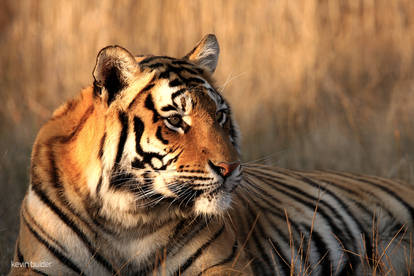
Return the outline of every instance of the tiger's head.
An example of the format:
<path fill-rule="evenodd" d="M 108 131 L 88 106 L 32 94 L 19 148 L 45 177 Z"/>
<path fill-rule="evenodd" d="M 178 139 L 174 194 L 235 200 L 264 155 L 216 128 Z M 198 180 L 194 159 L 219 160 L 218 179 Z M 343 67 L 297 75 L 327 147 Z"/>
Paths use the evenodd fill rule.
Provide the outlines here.
<path fill-rule="evenodd" d="M 211 77 L 217 65 L 219 48 L 215 35 L 206 35 L 195 48 L 182 58 L 174 58 L 163 56 L 141 56 L 135 57 L 122 47 L 110 45 L 99 52 L 93 73 L 94 81 L 94 97 L 98 98 L 98 104 L 104 106 L 102 115 L 105 119 L 105 133 L 100 142 L 100 151 L 103 167 L 102 175 L 97 192 L 105 204 L 121 210 L 137 211 L 142 208 L 185 213 L 212 215 L 221 213 L 228 208 L 231 202 L 231 193 L 239 183 L 241 176 L 239 154 L 238 135 L 229 106 L 215 87 Z"/>

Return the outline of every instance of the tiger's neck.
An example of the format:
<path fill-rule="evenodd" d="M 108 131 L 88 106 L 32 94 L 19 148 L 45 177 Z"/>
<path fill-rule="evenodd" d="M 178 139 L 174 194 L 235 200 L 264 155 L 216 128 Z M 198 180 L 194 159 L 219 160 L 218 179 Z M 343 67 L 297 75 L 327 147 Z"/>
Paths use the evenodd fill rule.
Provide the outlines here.
<path fill-rule="evenodd" d="M 97 103 L 98 99 L 94 97 L 92 88 L 87 88 L 75 99 L 58 108 L 54 113 L 52 118 L 41 129 L 34 145 L 32 156 L 32 185 L 37 187 L 44 191 L 48 191 L 48 196 L 60 202 L 68 203 L 64 208 L 70 207 L 76 212 L 90 218 L 98 225 L 106 225 L 110 232 L 130 231 L 134 227 L 138 232 L 145 233 L 152 231 L 157 224 L 161 225 L 169 221 L 179 221 L 185 217 L 183 213 L 166 212 L 167 207 L 160 206 L 150 210 L 136 208 L 133 196 L 129 193 L 111 190 L 108 185 L 109 177 L 105 172 L 111 169 L 108 163 L 112 160 L 104 160 L 104 140 L 114 139 L 106 134 L 106 125 L 105 114 L 107 110 L 101 104 Z M 105 150 L 111 151 L 111 147 L 116 147 L 116 141 L 106 145 Z"/>
<path fill-rule="evenodd" d="M 103 135 L 104 131 L 104 120 L 99 118 L 104 112 L 99 105 L 95 104 L 96 99 L 94 98 L 92 87 L 83 90 L 79 96 L 73 100 L 66 103 L 55 111 L 52 118 L 41 128 L 35 142 L 32 153 L 31 172 L 31 184 L 34 188 L 45 192 L 48 197 L 58 202 L 66 202 L 68 206 L 78 213 L 82 213 L 86 210 L 85 205 L 91 197 L 91 192 L 95 189 L 99 182 L 101 167 L 100 161 L 97 157 L 99 154 L 99 137 Z"/>

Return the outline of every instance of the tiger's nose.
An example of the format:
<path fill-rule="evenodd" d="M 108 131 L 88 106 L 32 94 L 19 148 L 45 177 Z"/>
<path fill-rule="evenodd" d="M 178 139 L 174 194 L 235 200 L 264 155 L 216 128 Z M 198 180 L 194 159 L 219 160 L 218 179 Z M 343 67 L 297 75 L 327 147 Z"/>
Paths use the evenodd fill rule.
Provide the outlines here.
<path fill-rule="evenodd" d="M 211 161 L 209 160 L 208 162 L 210 166 L 216 173 L 225 178 L 226 177 L 230 175 L 236 168 L 240 166 L 240 162 L 235 162 L 231 163 L 221 162 L 216 165 Z"/>

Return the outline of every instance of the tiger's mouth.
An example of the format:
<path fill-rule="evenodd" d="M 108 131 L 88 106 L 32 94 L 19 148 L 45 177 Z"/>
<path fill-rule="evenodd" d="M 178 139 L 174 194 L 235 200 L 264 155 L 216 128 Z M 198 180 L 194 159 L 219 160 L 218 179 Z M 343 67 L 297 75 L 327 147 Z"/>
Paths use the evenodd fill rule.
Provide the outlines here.
<path fill-rule="evenodd" d="M 207 179 L 212 182 L 200 182 L 193 179 L 182 178 L 178 177 L 173 180 L 167 181 L 161 176 L 153 182 L 153 192 L 147 193 L 151 198 L 147 197 L 144 202 L 152 202 L 153 207 L 154 205 L 166 206 L 169 210 L 178 209 L 186 213 L 193 213 L 197 215 L 217 215 L 221 214 L 230 207 L 233 190 L 238 186 L 240 179 L 216 179 L 205 177 Z M 200 176 L 196 179 L 200 180 Z M 167 205 L 161 203 L 167 203 Z"/>
<path fill-rule="evenodd" d="M 174 212 L 178 210 L 187 214 L 206 215 L 217 215 L 221 214 L 230 207 L 233 190 L 238 186 L 241 180 L 241 172 L 226 178 L 220 177 L 214 174 L 190 174 L 182 175 L 173 171 L 148 171 L 142 172 L 127 171 L 119 172 L 112 180 L 112 185 L 116 185 L 117 189 L 121 189 L 133 195 L 136 208 L 143 208 L 148 211 L 159 208 Z"/>
<path fill-rule="evenodd" d="M 188 192 L 183 194 L 177 193 L 178 198 L 176 202 L 180 202 L 179 206 L 185 208 L 192 207 L 193 212 L 197 215 L 219 215 L 228 209 L 231 205 L 232 193 L 237 186 L 238 186 L 241 179 L 235 179 L 223 179 L 210 183 L 195 184 L 189 185 Z"/>

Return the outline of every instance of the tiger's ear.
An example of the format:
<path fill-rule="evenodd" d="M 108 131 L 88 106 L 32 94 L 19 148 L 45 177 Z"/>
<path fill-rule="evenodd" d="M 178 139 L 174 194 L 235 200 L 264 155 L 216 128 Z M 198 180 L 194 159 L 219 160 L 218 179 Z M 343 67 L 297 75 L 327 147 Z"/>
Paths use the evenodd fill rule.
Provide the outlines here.
<path fill-rule="evenodd" d="M 194 63 L 204 67 L 208 69 L 212 74 L 215 70 L 217 65 L 219 53 L 219 45 L 215 35 L 211 34 L 207 34 L 195 47 L 195 48 L 188 53 L 184 58 Z"/>
<path fill-rule="evenodd" d="M 107 101 L 108 105 L 115 99 L 116 95 L 132 81 L 134 76 L 138 69 L 138 67 L 134 58 L 127 50 L 119 46 L 109 46 L 104 48 L 98 53 L 95 67 L 93 72 L 95 93 L 105 97 L 103 87 L 107 93 Z"/>

